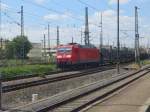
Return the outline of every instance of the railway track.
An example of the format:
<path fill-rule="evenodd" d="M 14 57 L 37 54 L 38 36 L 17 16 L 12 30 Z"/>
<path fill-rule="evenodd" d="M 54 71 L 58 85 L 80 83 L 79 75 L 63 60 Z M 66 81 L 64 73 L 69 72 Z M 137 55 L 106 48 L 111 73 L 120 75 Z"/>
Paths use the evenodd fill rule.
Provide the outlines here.
<path fill-rule="evenodd" d="M 2 88 L 2 92 L 5 93 L 15 91 L 17 90 L 26 88 L 36 86 L 50 83 L 64 80 L 74 78 L 83 76 L 88 75 L 92 75 L 92 74 L 108 70 L 113 69 L 115 68 L 112 66 L 107 66 L 109 67 L 103 66 L 103 67 L 99 67 L 94 69 L 89 69 L 91 70 L 84 71 L 80 73 L 75 73 L 67 75 L 53 77 L 51 78 L 43 78 L 41 79 L 28 82 L 19 83 L 10 85 L 3 86 Z"/>
<path fill-rule="evenodd" d="M 16 108 L 18 110 L 26 110 L 40 112 L 75 112 L 82 111 L 90 105 L 98 101 L 102 101 L 110 95 L 111 95 L 122 88 L 137 80 L 145 75 L 150 72 L 148 68 L 150 68 L 148 67 L 146 68 L 145 68 L 136 72 L 128 74 L 121 74 L 117 76 L 115 76 L 109 79 L 107 79 L 83 86 L 78 88 L 61 93 L 46 99 L 30 104 Z"/>

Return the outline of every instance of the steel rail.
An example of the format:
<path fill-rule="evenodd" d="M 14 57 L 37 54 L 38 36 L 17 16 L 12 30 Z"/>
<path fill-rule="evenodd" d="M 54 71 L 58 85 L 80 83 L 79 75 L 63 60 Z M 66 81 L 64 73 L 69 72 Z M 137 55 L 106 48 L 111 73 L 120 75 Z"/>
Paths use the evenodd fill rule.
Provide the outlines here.
<path fill-rule="evenodd" d="M 44 112 L 53 110 L 60 107 L 61 106 L 69 103 L 73 101 L 83 97 L 87 95 L 91 94 L 96 91 L 101 91 L 106 88 L 114 84 L 121 83 L 120 85 L 116 87 L 102 95 L 95 98 L 96 99 L 89 100 L 89 101 L 84 103 L 83 105 L 79 106 L 76 108 L 71 110 L 71 112 L 77 112 L 83 109 L 89 105 L 95 102 L 108 96 L 109 95 L 110 95 L 118 90 L 135 81 L 136 80 L 137 80 L 145 75 L 150 72 L 149 69 L 148 71 L 144 71 L 147 70 L 147 68 L 145 68 L 143 69 L 128 75 L 123 76 L 123 75 L 118 76 L 114 77 L 113 78 L 113 79 L 108 82 L 105 82 L 104 80 L 104 85 L 102 82 L 101 86 L 97 87 L 87 91 L 80 94 L 77 91 L 77 95 L 73 96 L 69 96 L 69 98 L 64 99 L 66 98 L 58 99 L 63 101 L 55 101 L 53 105 L 51 102 L 51 105 L 47 107 L 47 105 L 46 105 L 42 108 L 38 109 L 37 112 L 41 112 L 45 111 Z M 128 80 L 122 84 L 121 82 L 125 80 Z M 142 72 L 143 72 L 143 73 L 137 76 L 136 75 L 140 73 Z M 57 98 L 58 97 L 57 95 L 56 99 L 53 99 L 52 101 L 56 100 Z M 85 88 L 79 88 L 83 90 Z M 34 105 L 33 107 L 35 108 L 36 106 Z M 66 94 L 63 95 L 67 96 Z M 74 92 L 70 93 L 73 94 L 73 93 Z"/>
<path fill-rule="evenodd" d="M 70 111 L 72 112 L 76 112 L 80 111 L 84 109 L 88 106 L 94 103 L 107 97 L 117 91 L 128 85 L 133 82 L 139 79 L 144 76 L 148 73 L 150 72 L 148 71 L 139 76 L 121 85 L 117 87 L 106 93 L 101 96 L 99 96 L 92 100 L 87 102 L 84 104 Z"/>

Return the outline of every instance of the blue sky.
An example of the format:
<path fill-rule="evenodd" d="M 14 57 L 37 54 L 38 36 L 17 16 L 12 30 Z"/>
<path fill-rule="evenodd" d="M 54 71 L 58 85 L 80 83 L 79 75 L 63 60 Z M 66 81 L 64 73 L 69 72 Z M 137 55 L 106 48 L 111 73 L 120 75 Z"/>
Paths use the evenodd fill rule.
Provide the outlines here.
<path fill-rule="evenodd" d="M 71 41 L 72 36 L 76 42 L 80 42 L 80 29 L 84 30 L 84 10 L 87 5 L 80 2 L 86 3 L 90 5 L 89 10 L 89 19 L 90 23 L 92 23 L 90 26 L 90 31 L 91 39 L 93 44 L 98 44 L 99 32 L 99 28 L 97 27 L 100 21 L 99 14 L 103 11 L 104 31 L 104 44 L 111 44 L 115 43 L 116 35 L 116 0 L 2 0 L 3 11 L 2 18 L 3 30 L 2 35 L 6 38 L 12 39 L 16 35 L 20 35 L 20 27 L 16 23 L 20 23 L 20 15 L 16 12 L 19 12 L 21 4 L 24 6 L 24 11 L 25 33 L 31 41 L 36 42 L 41 42 L 44 33 L 48 33 L 46 31 L 47 24 L 49 23 L 51 27 L 51 43 L 55 46 L 56 30 L 56 26 L 59 25 L 61 29 L 60 28 L 61 42 L 66 43 Z M 120 0 L 121 6 L 120 4 L 121 14 L 121 29 L 134 30 L 134 6 L 136 5 L 140 8 L 139 12 L 140 18 L 140 31 L 141 35 L 145 37 L 142 41 L 141 44 L 145 45 L 145 42 L 147 42 L 149 34 L 150 26 L 149 20 L 150 16 L 149 10 L 150 4 L 150 0 Z M 126 44 L 129 46 L 133 46 L 134 42 L 134 32 L 121 32 L 121 37 L 122 44 Z M 91 25 L 96 24 L 95 26 Z M 132 37 L 132 41 L 130 41 L 131 39 Z"/>

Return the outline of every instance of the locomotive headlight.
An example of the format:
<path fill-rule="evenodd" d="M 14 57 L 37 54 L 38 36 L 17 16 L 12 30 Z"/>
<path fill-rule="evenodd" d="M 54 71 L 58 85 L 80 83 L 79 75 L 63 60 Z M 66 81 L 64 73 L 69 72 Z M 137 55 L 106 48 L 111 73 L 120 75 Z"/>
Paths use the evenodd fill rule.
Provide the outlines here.
<path fill-rule="evenodd" d="M 66 55 L 66 58 L 71 58 L 71 55 Z"/>
<path fill-rule="evenodd" d="M 58 55 L 57 58 L 62 58 L 62 56 L 60 55 Z"/>

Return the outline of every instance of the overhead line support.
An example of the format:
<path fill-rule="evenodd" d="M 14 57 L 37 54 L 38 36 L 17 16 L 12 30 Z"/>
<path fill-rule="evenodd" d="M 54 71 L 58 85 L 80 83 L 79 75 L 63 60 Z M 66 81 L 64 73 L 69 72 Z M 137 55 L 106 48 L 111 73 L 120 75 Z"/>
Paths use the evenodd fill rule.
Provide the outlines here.
<path fill-rule="evenodd" d="M 117 72 L 119 75 L 120 71 L 120 41 L 119 36 L 120 38 L 120 31 L 119 33 L 120 29 L 120 0 L 117 0 Z"/>

